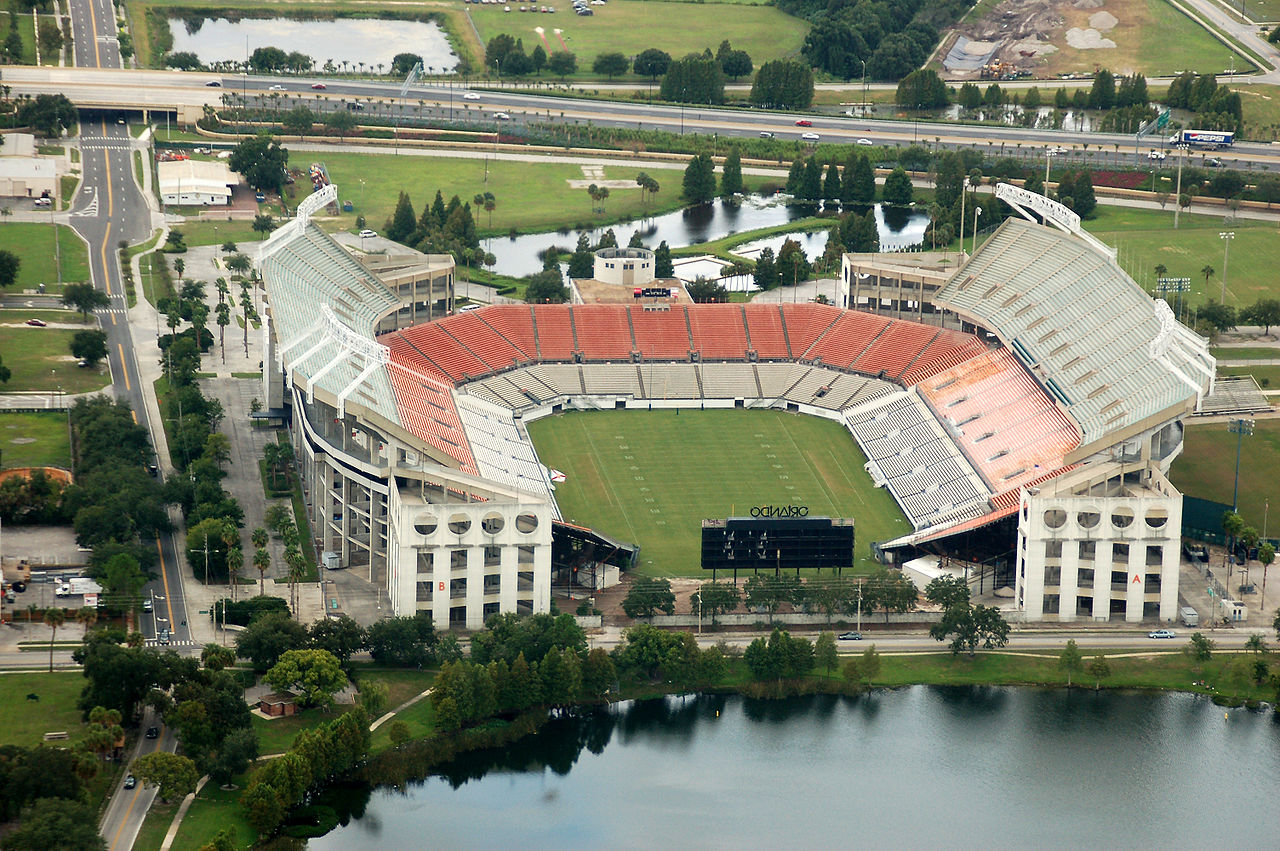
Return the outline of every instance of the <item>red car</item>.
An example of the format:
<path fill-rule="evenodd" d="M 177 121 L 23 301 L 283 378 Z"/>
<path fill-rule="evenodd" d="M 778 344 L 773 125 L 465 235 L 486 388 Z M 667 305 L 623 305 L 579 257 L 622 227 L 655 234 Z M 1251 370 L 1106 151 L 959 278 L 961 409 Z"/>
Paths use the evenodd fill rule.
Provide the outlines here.
<path fill-rule="evenodd" d="M 812 127 L 812 122 L 807 119 L 800 119 L 795 122 L 795 126 L 804 127 Z"/>
<path fill-rule="evenodd" d="M 325 84 L 321 83 L 315 83 L 310 87 L 314 90 L 324 90 L 327 88 Z"/>
<path fill-rule="evenodd" d="M 48 324 L 44 321 L 36 318 L 31 318 L 27 320 L 25 324 L 31 326 L 40 327 L 44 327 Z"/>

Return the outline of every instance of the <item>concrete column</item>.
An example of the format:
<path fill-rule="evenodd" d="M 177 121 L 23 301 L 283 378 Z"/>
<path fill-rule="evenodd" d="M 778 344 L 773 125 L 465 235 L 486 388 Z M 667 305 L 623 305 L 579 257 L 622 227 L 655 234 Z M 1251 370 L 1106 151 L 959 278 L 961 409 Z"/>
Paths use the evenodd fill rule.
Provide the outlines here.
<path fill-rule="evenodd" d="M 513 545 L 506 545 L 501 547 L 500 554 L 500 591 L 499 598 L 501 612 L 515 612 L 517 606 L 518 564 L 518 549 Z"/>
<path fill-rule="evenodd" d="M 1095 575 L 1093 598 L 1093 621 L 1104 622 L 1109 619 L 1109 605 L 1111 597 L 1111 574 L 1113 567 L 1114 557 L 1111 548 L 1111 542 L 1095 546 L 1095 556 L 1093 564 Z M 1081 561 L 1082 566 L 1087 566 L 1087 562 Z"/>
<path fill-rule="evenodd" d="M 1076 601 L 1079 591 L 1079 569 L 1078 546 L 1072 549 L 1064 545 L 1061 561 L 1060 599 L 1059 608 L 1059 620 L 1063 622 L 1074 622 L 1076 618 Z"/>
<path fill-rule="evenodd" d="M 431 610 L 433 622 L 437 629 L 448 629 L 450 602 L 449 594 L 450 580 L 450 550 L 443 548 L 432 548 L 433 562 L 431 572 L 431 576 L 433 583 L 433 590 Z"/>
<path fill-rule="evenodd" d="M 1146 563 L 1146 540 L 1142 540 L 1131 543 L 1126 581 L 1126 590 L 1125 594 L 1126 606 L 1125 620 L 1129 623 L 1141 622 L 1143 614 L 1143 605 L 1145 594 L 1145 576 L 1148 570 Z"/>
<path fill-rule="evenodd" d="M 533 613 L 546 613 L 550 612 L 551 586 L 551 547 L 548 535 L 548 543 L 534 546 L 533 585 Z M 550 517 L 544 517 L 542 521 L 550 523 Z"/>
<path fill-rule="evenodd" d="M 465 597 L 466 613 L 466 628 L 471 629 L 482 629 L 484 624 L 483 605 L 484 566 L 483 561 L 484 552 L 482 547 L 469 545 L 466 549 L 466 593 Z"/>

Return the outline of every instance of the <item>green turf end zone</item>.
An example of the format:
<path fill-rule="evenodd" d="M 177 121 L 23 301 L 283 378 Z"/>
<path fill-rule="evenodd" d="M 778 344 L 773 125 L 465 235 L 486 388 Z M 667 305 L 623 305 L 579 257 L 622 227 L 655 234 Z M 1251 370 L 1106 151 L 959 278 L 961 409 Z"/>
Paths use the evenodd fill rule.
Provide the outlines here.
<path fill-rule="evenodd" d="M 640 571 L 649 575 L 700 576 L 701 520 L 746 515 L 755 505 L 808 505 L 811 515 L 855 518 L 857 570 L 871 570 L 870 543 L 895 538 L 910 531 L 910 524 L 885 489 L 876 489 L 863 468 L 867 459 L 842 424 L 817 417 L 772 410 L 717 409 L 687 410 L 618 410 L 563 413 L 530 423 L 529 432 L 543 464 L 566 473 L 567 480 L 557 485 L 556 498 L 564 519 L 641 545 Z"/>

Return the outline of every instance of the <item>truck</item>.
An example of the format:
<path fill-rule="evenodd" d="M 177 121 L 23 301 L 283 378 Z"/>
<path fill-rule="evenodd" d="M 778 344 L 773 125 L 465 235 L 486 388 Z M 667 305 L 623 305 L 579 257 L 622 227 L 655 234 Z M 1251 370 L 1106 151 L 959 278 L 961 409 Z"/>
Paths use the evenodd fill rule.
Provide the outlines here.
<path fill-rule="evenodd" d="M 93 594 L 100 594 L 104 591 L 96 581 L 86 577 L 72 577 L 58 586 L 55 591 L 55 596 L 63 596 Z"/>
<path fill-rule="evenodd" d="M 1180 608 L 1180 618 L 1184 626 L 1189 627 L 1194 627 L 1199 625 L 1199 616 L 1197 610 L 1192 607 L 1189 606 Z"/>
<path fill-rule="evenodd" d="M 1208 149 L 1214 149 L 1231 146 L 1234 141 L 1234 132 L 1213 130 L 1181 130 L 1168 140 L 1171 145 L 1185 144 L 1190 146 Z"/>

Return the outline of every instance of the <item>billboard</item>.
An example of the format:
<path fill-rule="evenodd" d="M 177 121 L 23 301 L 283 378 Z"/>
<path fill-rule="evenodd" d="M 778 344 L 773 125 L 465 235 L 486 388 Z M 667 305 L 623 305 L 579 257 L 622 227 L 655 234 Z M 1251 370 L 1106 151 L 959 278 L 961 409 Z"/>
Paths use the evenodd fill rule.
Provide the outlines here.
<path fill-rule="evenodd" d="M 734 570 L 839 569 L 853 565 L 855 533 L 853 520 L 808 515 L 808 506 L 759 506 L 751 512 L 752 516 L 702 521 L 701 568 L 708 570 Z"/>

